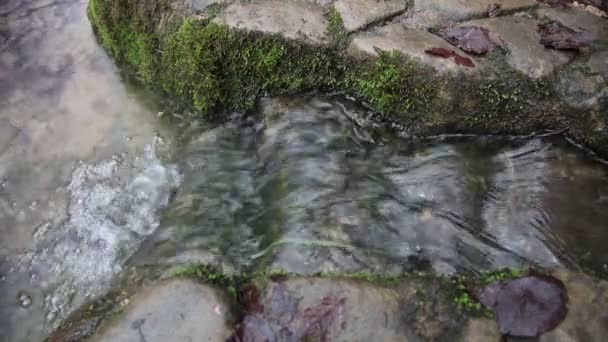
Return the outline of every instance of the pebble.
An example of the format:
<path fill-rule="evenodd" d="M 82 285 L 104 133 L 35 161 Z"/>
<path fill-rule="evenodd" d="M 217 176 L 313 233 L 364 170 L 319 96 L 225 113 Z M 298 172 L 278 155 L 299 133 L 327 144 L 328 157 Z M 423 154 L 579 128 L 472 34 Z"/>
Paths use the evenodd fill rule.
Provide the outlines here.
<path fill-rule="evenodd" d="M 20 292 L 18 295 L 18 300 L 19 304 L 22 308 L 26 308 L 30 307 L 32 303 L 32 299 L 31 296 L 23 292 Z"/>

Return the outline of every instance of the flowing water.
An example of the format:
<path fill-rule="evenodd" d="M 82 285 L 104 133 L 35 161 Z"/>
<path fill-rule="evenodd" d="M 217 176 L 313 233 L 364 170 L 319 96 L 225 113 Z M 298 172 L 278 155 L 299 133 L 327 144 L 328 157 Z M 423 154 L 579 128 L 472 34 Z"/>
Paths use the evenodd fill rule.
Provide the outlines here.
<path fill-rule="evenodd" d="M 160 122 L 156 98 L 125 81 L 95 40 L 86 17 L 86 0 L 5 0 L 0 3 L 0 341 L 39 341 L 75 308 L 90 298 L 103 294 L 129 265 L 168 266 L 193 262 L 213 264 L 231 272 L 275 267 L 302 274 L 366 270 L 387 273 L 429 269 L 443 274 L 532 265 L 589 270 L 608 277 L 608 211 L 608 168 L 556 136 L 526 137 L 440 137 L 411 141 L 367 125 L 365 110 L 342 98 L 305 96 L 262 100 L 255 115 L 234 115 L 228 123 L 213 127 L 185 123 L 178 135 Z"/>

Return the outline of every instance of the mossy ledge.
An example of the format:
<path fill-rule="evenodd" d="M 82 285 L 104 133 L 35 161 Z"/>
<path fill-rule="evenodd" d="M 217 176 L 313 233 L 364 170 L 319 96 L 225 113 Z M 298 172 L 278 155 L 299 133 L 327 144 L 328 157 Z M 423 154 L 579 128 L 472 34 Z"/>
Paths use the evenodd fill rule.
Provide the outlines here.
<path fill-rule="evenodd" d="M 439 74 L 429 67 L 396 52 L 382 52 L 376 57 L 354 57 L 345 52 L 348 36 L 340 30 L 341 19 L 333 12 L 329 13 L 331 43 L 313 44 L 302 40 L 288 39 L 279 35 L 239 30 L 210 22 L 222 7 L 210 6 L 204 14 L 193 17 L 171 13 L 169 0 L 91 0 L 88 9 L 89 17 L 102 46 L 123 66 L 135 74 L 143 83 L 189 107 L 208 118 L 221 119 L 221 113 L 233 110 L 246 111 L 253 108 L 258 97 L 315 90 L 345 92 L 370 105 L 379 119 L 395 121 L 408 128 L 408 133 L 418 136 L 446 133 L 529 134 L 544 130 L 560 131 L 604 157 L 608 156 L 608 105 L 602 105 L 600 110 L 593 111 L 570 108 L 553 90 L 554 76 L 535 80 L 507 68 L 475 76 Z"/>

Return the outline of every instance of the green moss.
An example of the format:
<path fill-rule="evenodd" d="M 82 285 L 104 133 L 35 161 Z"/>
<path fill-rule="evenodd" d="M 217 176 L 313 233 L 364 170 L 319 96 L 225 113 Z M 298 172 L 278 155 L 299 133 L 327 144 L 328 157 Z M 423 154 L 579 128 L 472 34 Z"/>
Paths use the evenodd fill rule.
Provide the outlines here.
<path fill-rule="evenodd" d="M 345 49 L 349 41 L 348 33 L 345 28 L 341 14 L 333 7 L 329 11 L 327 15 L 328 22 L 327 31 L 329 37 L 334 46 L 340 49 Z"/>
<path fill-rule="evenodd" d="M 245 280 L 245 278 L 241 276 L 233 276 L 227 275 L 216 268 L 208 265 L 198 264 L 188 264 L 190 265 L 179 266 L 169 271 L 169 277 L 185 277 L 195 279 L 205 283 L 217 286 L 226 290 L 226 291 L 231 298 L 236 299 L 237 297 L 237 291 L 240 286 Z"/>
<path fill-rule="evenodd" d="M 206 8 L 207 19 L 161 19 L 161 14 L 167 5 L 165 0 L 90 0 L 89 16 L 101 43 L 117 60 L 132 69 L 144 83 L 176 99 L 185 106 L 194 108 L 200 114 L 208 117 L 234 110 L 243 111 L 253 109 L 257 98 L 261 96 L 303 92 L 314 90 L 344 92 L 368 103 L 379 117 L 394 120 L 406 125 L 412 134 L 431 134 L 458 131 L 526 134 L 544 128 L 562 129 L 566 124 L 564 110 L 549 89 L 548 82 L 534 81 L 507 68 L 491 75 L 482 75 L 477 79 L 438 74 L 435 70 L 397 52 L 381 52 L 378 57 L 354 58 L 345 52 L 348 37 L 339 14 L 334 8 L 328 12 L 328 31 L 332 44 L 316 45 L 275 35 L 243 31 L 212 23 L 208 19 L 221 10 L 221 6 Z"/>
<path fill-rule="evenodd" d="M 482 305 L 473 294 L 471 288 L 482 288 L 487 285 L 494 282 L 520 277 L 526 274 L 526 270 L 506 268 L 483 273 L 481 275 L 473 276 L 457 276 L 452 278 L 451 281 L 453 292 L 454 303 L 457 305 L 458 309 L 467 314 L 475 316 L 493 316 L 492 312 Z"/>
<path fill-rule="evenodd" d="M 430 111 L 432 104 L 438 93 L 437 85 L 439 81 L 432 70 L 396 52 L 381 52 L 377 59 L 361 65 L 348 75 L 348 88 L 359 97 L 367 101 L 379 112 L 384 115 L 395 114 L 405 119 L 418 119 Z"/>

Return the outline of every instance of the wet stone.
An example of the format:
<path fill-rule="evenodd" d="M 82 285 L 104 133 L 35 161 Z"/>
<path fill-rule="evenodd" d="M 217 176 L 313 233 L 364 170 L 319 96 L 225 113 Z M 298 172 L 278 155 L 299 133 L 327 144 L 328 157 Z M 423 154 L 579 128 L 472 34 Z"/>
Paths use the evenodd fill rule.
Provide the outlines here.
<path fill-rule="evenodd" d="M 268 33 L 278 33 L 285 37 L 295 39 L 300 38 L 314 42 L 319 43 L 324 41 L 327 28 L 327 21 L 324 15 L 324 11 L 322 7 L 300 2 L 273 0 L 268 1 L 256 1 L 241 3 L 235 3 L 228 6 L 214 21 L 214 22 L 226 25 L 230 27 Z"/>
<path fill-rule="evenodd" d="M 131 341 L 161 342 L 170 341 L 224 341 L 230 334 L 225 321 L 228 311 L 228 305 L 223 296 L 213 289 L 190 280 L 180 279 L 167 281 L 146 289 L 135 296 L 128 306 L 126 312 L 116 319 L 101 327 L 99 332 L 93 337 L 92 341 L 124 342 Z"/>
<path fill-rule="evenodd" d="M 476 59 L 461 52 L 456 48 L 441 38 L 427 32 L 419 30 L 408 29 L 401 24 L 396 23 L 381 27 L 370 32 L 366 32 L 356 35 L 353 40 L 349 49 L 352 54 L 363 53 L 374 56 L 378 54 L 377 49 L 384 51 L 391 51 L 396 50 L 406 55 L 432 67 L 441 72 L 457 72 L 464 71 L 469 72 L 478 70 L 479 64 Z M 435 48 L 439 48 L 457 52 L 461 55 L 468 57 L 473 63 L 473 68 L 463 66 L 455 63 L 453 59 L 449 59 L 433 56 L 424 51 Z"/>
<path fill-rule="evenodd" d="M 431 341 L 452 338 L 458 334 L 465 317 L 455 311 L 448 297 L 439 284 L 428 280 L 408 280 L 395 287 L 390 287 L 343 279 L 315 278 L 295 278 L 284 281 L 269 283 L 262 301 L 263 312 L 248 315 L 243 323 L 250 325 L 248 337 L 261 335 L 279 341 L 291 341 L 305 330 L 304 336 L 333 341 Z"/>
<path fill-rule="evenodd" d="M 537 10 L 538 18 L 556 21 L 565 26 L 577 32 L 581 32 L 585 31 L 591 33 L 596 41 L 608 41 L 608 20 L 602 18 L 589 12 L 580 9 L 572 8 L 565 9 L 546 7 L 544 7 Z"/>
<path fill-rule="evenodd" d="M 568 63 L 574 55 L 570 52 L 558 51 L 544 47 L 540 42 L 541 37 L 537 30 L 538 22 L 532 18 L 511 16 L 512 17 L 504 17 L 483 19 L 466 22 L 460 26 L 479 26 L 487 29 L 501 37 L 510 53 L 506 57 L 507 63 L 513 68 L 533 78 L 538 78 L 549 75 L 559 66 Z"/>
<path fill-rule="evenodd" d="M 569 303 L 568 308 L 568 314 L 565 319 L 556 329 L 541 336 L 540 342 L 594 341 L 603 341 L 608 335 L 608 312 L 605 307 L 608 307 L 608 282 L 596 279 L 583 274 L 566 272 L 556 273 L 556 276 L 563 281 L 568 290 Z"/>
<path fill-rule="evenodd" d="M 341 16 L 346 30 L 351 32 L 363 28 L 368 25 L 397 14 L 407 9 L 407 1 L 401 0 L 337 0 L 334 4 L 335 8 Z"/>
<path fill-rule="evenodd" d="M 414 9 L 420 12 L 424 15 L 431 13 L 446 20 L 459 21 L 474 18 L 485 17 L 489 16 L 489 12 L 493 14 L 497 11 L 496 7 L 500 7 L 500 12 L 510 12 L 529 9 L 539 5 L 535 0 L 414 0 Z"/>
<path fill-rule="evenodd" d="M 20 131 L 18 128 L 11 124 L 9 120 L 4 118 L 0 118 L 0 154 L 4 153 L 11 145 L 14 140 L 18 135 Z"/>

